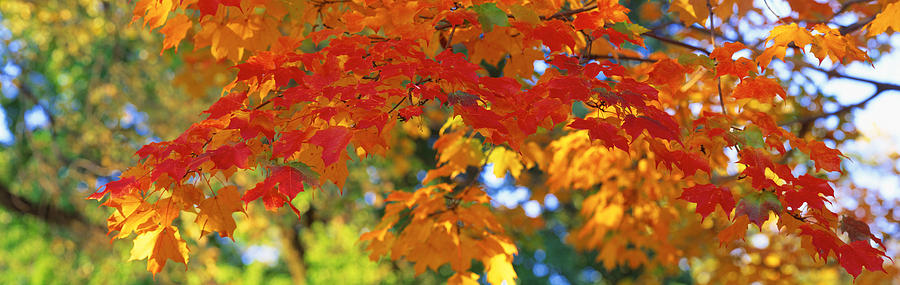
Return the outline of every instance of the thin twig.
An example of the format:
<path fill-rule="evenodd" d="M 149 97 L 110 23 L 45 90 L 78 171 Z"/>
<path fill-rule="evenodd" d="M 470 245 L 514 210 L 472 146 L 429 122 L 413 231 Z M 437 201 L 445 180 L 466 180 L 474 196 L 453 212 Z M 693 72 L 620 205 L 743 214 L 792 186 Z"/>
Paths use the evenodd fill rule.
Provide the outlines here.
<path fill-rule="evenodd" d="M 452 46 L 452 41 L 456 28 L 456 26 L 454 25 L 451 30 L 444 48 L 446 49 L 450 49 Z"/>
<path fill-rule="evenodd" d="M 772 9 L 767 0 L 763 0 L 763 1 L 765 4 L 765 5 L 769 11 L 770 12 L 778 19 L 780 20 L 783 17 L 781 17 Z"/>
<path fill-rule="evenodd" d="M 807 122 L 842 114 L 846 113 L 854 109 L 864 107 L 869 102 L 886 91 L 895 90 L 900 91 L 900 85 L 890 83 L 880 82 L 869 79 L 863 78 L 841 73 L 835 70 L 827 70 L 807 63 L 804 67 L 827 74 L 830 77 L 842 78 L 875 85 L 877 90 L 881 90 L 868 98 L 858 103 L 841 107 L 840 109 L 834 112 L 824 113 L 808 117 L 781 123 L 780 125 L 787 125 L 802 122 Z M 653 33 L 645 33 L 644 35 L 658 40 L 662 42 L 687 48 L 693 50 L 701 52 L 705 54 L 711 53 L 702 48 L 680 42 L 676 40 Z M 862 27 L 871 20 L 867 19 L 846 27 Z M 624 59 L 631 60 L 648 61 L 644 59 L 634 58 L 623 58 Z M 729 41 L 745 43 L 739 40 L 725 39 Z M 604 56 L 596 56 L 599 58 L 609 58 Z M 757 53 L 759 51 L 754 49 Z"/>
<path fill-rule="evenodd" d="M 850 25 L 841 27 L 839 29 L 839 33 L 840 31 L 841 35 L 846 35 L 850 33 L 854 32 L 858 30 L 869 23 L 874 20 L 875 16 L 873 16 L 862 20 Z"/>
<path fill-rule="evenodd" d="M 711 4 L 710 0 L 707 0 L 706 3 L 708 10 L 708 14 L 710 25 L 709 34 L 711 43 L 714 49 L 716 46 L 716 40 L 714 20 L 713 13 L 713 8 Z M 717 75 L 717 84 L 718 96 L 720 101 L 720 105 L 722 109 L 722 113 L 727 116 L 728 115 L 726 107 L 724 102 L 724 98 L 721 86 L 721 77 Z"/>
<path fill-rule="evenodd" d="M 616 54 L 617 55 L 607 55 L 589 54 L 584 56 L 585 60 L 608 59 L 617 60 L 624 60 L 644 62 L 656 62 L 659 60 L 653 59 L 640 57 L 636 57 Z"/>
<path fill-rule="evenodd" d="M 397 109 L 402 103 L 406 101 L 407 97 L 403 97 L 399 102 L 392 107 L 393 108 L 386 113 L 391 113 Z"/>
<path fill-rule="evenodd" d="M 570 16 L 595 9 L 599 6 L 596 5 L 592 5 L 578 9 L 562 11 L 556 13 L 548 17 L 541 16 L 540 18 L 541 20 L 558 19 L 564 19 Z"/>
<path fill-rule="evenodd" d="M 580 9 L 570 10 L 566 10 L 558 12 L 550 16 L 539 16 L 539 20 L 545 21 L 554 19 L 565 20 L 569 17 L 580 13 L 596 9 L 599 6 L 595 5 L 591 5 Z M 452 27 L 447 21 L 441 21 L 433 28 L 436 30 L 442 30 L 447 29 Z M 514 15 L 507 15 L 508 18 L 514 18 Z"/>
<path fill-rule="evenodd" d="M 584 35 L 586 43 L 585 49 L 580 53 L 579 58 L 579 62 L 583 64 L 585 63 L 586 57 L 586 56 L 590 55 L 591 52 L 592 40 L 591 36 L 589 34 L 582 30 L 583 31 L 578 31 Z"/>
<path fill-rule="evenodd" d="M 652 32 L 642 34 L 644 35 L 658 40 L 662 42 L 682 47 L 686 48 L 691 50 L 698 51 L 704 54 L 708 55 L 712 53 L 704 48 L 695 46 L 676 40 L 670 38 L 664 37 Z"/>

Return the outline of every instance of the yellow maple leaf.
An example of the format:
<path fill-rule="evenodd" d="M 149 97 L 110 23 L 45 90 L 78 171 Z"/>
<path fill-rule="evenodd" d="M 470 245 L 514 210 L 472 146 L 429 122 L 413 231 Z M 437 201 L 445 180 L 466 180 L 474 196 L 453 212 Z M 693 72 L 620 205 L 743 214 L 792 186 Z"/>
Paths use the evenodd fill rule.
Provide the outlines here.
<path fill-rule="evenodd" d="M 807 45 L 813 43 L 814 39 L 810 31 L 794 23 L 777 26 L 771 30 L 769 37 L 767 38 L 767 42 L 771 41 L 774 46 L 786 46 L 792 42 L 797 46 L 803 48 Z"/>
<path fill-rule="evenodd" d="M 188 251 L 186 243 L 181 237 L 177 228 L 170 226 L 159 227 L 155 230 L 142 233 L 134 240 L 134 246 L 131 251 L 131 256 L 129 260 L 138 260 L 148 258 L 148 263 L 147 270 L 155 274 L 161 271 L 168 259 L 185 264 L 188 262 Z"/>
<path fill-rule="evenodd" d="M 514 178 L 518 178 L 524 168 L 518 154 L 504 147 L 496 147 L 491 151 L 487 161 L 493 164 L 493 172 L 496 177 L 500 178 L 505 177 L 508 170 Z"/>
<path fill-rule="evenodd" d="M 900 2 L 893 2 L 885 6 L 881 13 L 877 14 L 875 18 L 867 25 L 868 35 L 870 37 L 886 32 L 889 28 L 894 31 L 900 31 Z"/>
<path fill-rule="evenodd" d="M 165 38 L 163 43 L 163 47 L 159 54 L 161 54 L 168 49 L 174 47 L 176 52 L 178 51 L 178 45 L 182 39 L 186 36 L 187 31 L 192 27 L 192 22 L 185 14 L 178 14 L 170 20 L 160 29 L 160 33 L 164 34 Z"/>
<path fill-rule="evenodd" d="M 708 19 L 709 13 L 704 1 L 692 0 L 673 0 L 669 7 L 668 12 L 677 12 L 681 21 L 687 25 L 697 23 L 702 25 Z"/>
<path fill-rule="evenodd" d="M 202 29 L 194 37 L 194 42 L 195 48 L 210 46 L 210 52 L 217 61 L 227 57 L 229 59 L 236 62 L 242 58 L 245 49 L 241 37 L 228 28 L 223 24 L 210 20 L 203 20 L 201 23 Z"/>
<path fill-rule="evenodd" d="M 216 196 L 207 198 L 200 202 L 197 208 L 200 210 L 195 221 L 200 226 L 203 235 L 209 232 L 218 232 L 221 236 L 233 238 L 233 232 L 236 226 L 232 213 L 244 210 L 240 198 L 242 197 L 238 192 L 236 186 L 226 186 L 218 191 Z"/>
<path fill-rule="evenodd" d="M 810 51 L 821 61 L 827 57 L 834 62 L 839 62 L 846 63 L 845 60 L 849 59 L 850 61 L 861 60 L 870 60 L 865 52 L 859 49 L 858 45 L 849 37 L 843 35 L 836 29 L 820 24 L 813 27 L 815 34 L 808 29 L 801 27 L 795 23 L 778 26 L 771 31 L 767 41 L 772 43 L 761 55 L 756 58 L 757 64 L 763 68 L 767 67 L 773 57 L 778 57 L 783 60 L 787 47 L 792 44 L 801 49 L 801 52 L 805 52 L 805 46 L 811 45 Z"/>
<path fill-rule="evenodd" d="M 856 43 L 851 38 L 841 34 L 838 30 L 823 24 L 819 24 L 814 27 L 815 31 L 823 34 L 819 35 L 815 35 L 815 42 L 811 50 L 817 58 L 821 61 L 827 57 L 833 62 L 839 62 L 846 63 L 845 60 L 855 61 L 858 60 L 864 61 L 869 60 L 868 56 L 864 51 L 860 50 Z"/>
<path fill-rule="evenodd" d="M 156 211 L 148 210 L 136 211 L 131 215 L 123 217 L 119 220 L 113 221 L 115 220 L 110 219 L 108 224 L 111 229 L 118 228 L 119 232 L 115 238 L 124 238 L 129 236 L 133 232 L 137 231 L 142 226 L 146 227 L 145 223 L 146 223 L 156 216 Z"/>
<path fill-rule="evenodd" d="M 170 196 L 175 202 L 184 206 L 186 206 L 181 209 L 185 211 L 195 212 L 193 205 L 198 205 L 204 198 L 203 190 L 200 188 L 192 184 L 184 184 L 182 185 L 177 185 L 175 189 Z"/>
<path fill-rule="evenodd" d="M 170 12 L 175 8 L 174 1 L 170 0 L 142 0 L 137 2 L 134 11 L 134 15 L 131 22 L 133 22 L 142 17 L 144 18 L 144 26 L 145 26 L 151 29 L 162 26 L 166 21 Z"/>
<path fill-rule="evenodd" d="M 438 160 L 440 167 L 429 171 L 423 181 L 423 183 L 427 183 L 437 177 L 448 176 L 452 177 L 460 173 L 464 173 L 469 166 L 475 166 L 481 164 L 483 154 L 478 145 L 474 143 L 471 139 L 465 136 L 465 129 L 443 134 L 435 143 L 433 147 L 439 151 Z"/>
<path fill-rule="evenodd" d="M 767 68 L 771 61 L 773 57 L 777 57 L 782 60 L 783 60 L 786 53 L 786 46 L 772 46 L 765 49 L 760 55 L 756 57 L 756 61 L 759 67 L 763 69 Z"/>
<path fill-rule="evenodd" d="M 517 279 L 517 275 L 511 263 L 511 259 L 508 255 L 502 254 L 497 254 L 483 261 L 486 265 L 487 279 L 488 283 L 493 284 L 502 284 L 505 280 L 507 284 L 515 284 L 515 279 Z"/>
<path fill-rule="evenodd" d="M 746 215 L 741 215 L 735 219 L 734 223 L 725 229 L 719 232 L 717 236 L 721 244 L 728 243 L 739 238 L 743 239 L 746 234 L 749 223 L 749 217 Z"/>
<path fill-rule="evenodd" d="M 449 284 L 475 285 L 480 283 L 478 281 L 479 275 L 474 273 L 468 272 L 458 272 L 450 277 L 447 281 L 448 285 Z"/>

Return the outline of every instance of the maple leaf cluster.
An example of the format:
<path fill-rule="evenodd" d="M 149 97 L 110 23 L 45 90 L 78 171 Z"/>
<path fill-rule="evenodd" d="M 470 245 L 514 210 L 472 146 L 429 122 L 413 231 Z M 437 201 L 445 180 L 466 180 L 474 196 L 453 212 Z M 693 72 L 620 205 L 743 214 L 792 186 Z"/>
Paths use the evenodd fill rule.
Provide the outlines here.
<path fill-rule="evenodd" d="M 837 213 L 825 206 L 835 199 L 830 181 L 815 173 L 796 175 L 782 157 L 799 152 L 807 155 L 817 171 L 841 172 L 842 153 L 817 140 L 798 137 L 779 126 L 771 115 L 753 106 L 782 104 L 789 96 L 766 69 L 773 58 L 784 59 L 787 48 L 808 47 L 817 58 L 848 62 L 869 59 L 853 40 L 825 24 L 804 28 L 792 23 L 773 28 L 766 48 L 755 59 L 733 56 L 749 47 L 737 42 L 723 43 L 710 52 L 676 59 L 661 55 L 640 69 L 593 56 L 603 51 L 627 53 L 626 47 L 643 46 L 647 30 L 631 21 L 628 9 L 613 0 L 587 5 L 578 1 L 482 3 L 478 1 L 309 1 L 287 10 L 283 1 L 235 0 L 140 0 L 135 7 L 135 18 L 166 35 L 163 51 L 191 38 L 195 48 L 209 47 L 211 57 L 233 63 L 237 78 L 223 89 L 223 96 L 204 113 L 209 115 L 172 140 L 148 144 L 138 151 L 139 162 L 90 197 L 115 210 L 109 219 L 109 229 L 120 239 L 137 233 L 132 259 L 148 259 L 148 270 L 158 273 L 169 259 L 186 264 L 189 252 L 174 220 L 185 212 L 195 213 L 201 230 L 232 238 L 236 226 L 232 216 L 258 200 L 271 212 L 287 205 L 300 217 L 301 213 L 290 202 L 302 192 L 331 183 L 343 190 L 348 175 L 347 162 L 353 157 L 385 156 L 398 125 L 433 119 L 426 113 L 445 113 L 446 121 L 435 142 L 438 163 L 427 174 L 420 190 L 400 189 L 389 194 L 382 224 L 362 236 L 375 260 L 382 256 L 414 262 L 417 274 L 448 263 L 455 273 L 450 282 L 474 282 L 480 276 L 470 271 L 472 259 L 484 263 L 487 282 L 515 281 L 512 260 L 518 249 L 492 210 L 484 190 L 474 185 L 443 183 L 492 162 L 498 174 L 524 175 L 525 170 L 545 172 L 548 192 L 596 189 L 580 206 L 586 221 L 569 239 L 578 248 L 599 251 L 606 267 L 678 261 L 678 244 L 667 238 L 666 218 L 680 214 L 656 201 L 666 201 L 682 208 L 695 207 L 701 222 L 718 210 L 730 224 L 718 234 L 722 245 L 743 237 L 750 222 L 760 227 L 774 216 L 782 233 L 802 236 L 811 254 L 825 260 L 834 256 L 851 275 L 882 269 L 885 253 L 880 240 L 857 225 L 851 241 L 841 240 Z M 715 92 L 698 99 L 687 95 L 698 86 L 687 74 L 740 80 L 727 97 L 719 89 L 720 109 L 691 112 L 685 107 L 691 100 L 707 104 Z M 710 16 L 705 6 L 677 2 L 672 4 L 687 24 Z M 729 183 L 717 183 L 728 150 L 736 150 L 741 171 Z M 229 181 L 237 171 L 261 170 L 266 177 L 252 188 L 240 189 Z M 504 60 L 503 73 L 489 75 L 483 67 Z M 542 59 L 551 67 L 541 74 L 534 74 L 533 61 Z M 587 107 L 587 114 L 574 115 L 573 104 Z M 878 16 L 871 31 L 887 29 Z M 655 232 L 627 230 L 650 224 Z M 614 169 L 632 164 L 632 175 Z M 655 252 L 659 261 L 651 261 L 643 249 Z"/>

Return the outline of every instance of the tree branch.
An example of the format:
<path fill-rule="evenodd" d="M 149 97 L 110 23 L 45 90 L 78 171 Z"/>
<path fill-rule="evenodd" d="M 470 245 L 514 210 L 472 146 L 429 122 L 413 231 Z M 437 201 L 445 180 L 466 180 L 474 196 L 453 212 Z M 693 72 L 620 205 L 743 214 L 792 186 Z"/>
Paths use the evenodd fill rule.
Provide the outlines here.
<path fill-rule="evenodd" d="M 837 111 L 831 112 L 823 113 L 782 123 L 782 125 L 787 125 L 797 123 L 809 124 L 819 119 L 826 118 L 847 113 L 855 109 L 865 107 L 870 102 L 887 91 L 895 90 L 896 91 L 900 91 L 900 85 L 881 82 L 840 73 L 833 69 L 829 70 L 814 66 L 804 66 L 809 69 L 827 74 L 830 78 L 834 77 L 843 78 L 875 85 L 876 89 L 874 93 L 865 99 L 857 103 L 840 107 Z"/>
<path fill-rule="evenodd" d="M 36 203 L 15 194 L 4 184 L 0 184 L 0 206 L 1 206 L 12 212 L 37 218 L 50 224 L 72 228 L 82 227 L 99 232 L 105 232 L 104 227 L 93 224 L 77 212 L 72 212 L 61 209 L 49 203 Z"/>
<path fill-rule="evenodd" d="M 572 10 L 566 10 L 560 11 L 549 16 L 539 16 L 540 19 L 544 21 L 554 19 L 567 20 L 567 18 L 576 14 L 592 10 L 598 8 L 596 4 L 578 9 Z M 450 28 L 451 26 L 448 22 L 442 21 L 435 26 L 435 30 L 444 30 Z M 506 15 L 510 18 L 514 18 L 514 15 Z"/>
<path fill-rule="evenodd" d="M 827 74 L 831 78 L 842 78 L 872 84 L 876 86 L 876 92 L 869 97 L 858 103 L 840 107 L 837 111 L 825 113 L 782 123 L 781 125 L 787 125 L 795 123 L 802 123 L 807 124 L 818 119 L 839 115 L 852 111 L 853 109 L 865 107 L 870 101 L 881 95 L 884 91 L 895 90 L 900 91 L 900 85 L 889 83 L 880 82 L 851 75 L 841 73 L 833 69 L 829 70 L 808 64 L 803 67 Z M 684 43 L 673 39 L 661 36 L 657 34 L 648 32 L 643 35 L 659 40 L 662 42 L 682 47 L 701 52 L 708 55 L 710 52 L 703 48 Z M 856 24 L 850 26 L 862 27 L 868 22 L 858 25 Z M 754 50 L 754 52 L 759 52 Z"/>
<path fill-rule="evenodd" d="M 670 38 L 664 37 L 652 32 L 642 34 L 644 35 L 658 40 L 665 43 L 678 46 L 703 53 L 704 54 L 708 55 L 712 53 L 704 48 L 695 46 L 676 40 Z"/>
<path fill-rule="evenodd" d="M 556 13 L 548 17 L 542 16 L 540 18 L 541 20 L 560 19 L 565 19 L 573 15 L 595 9 L 599 6 L 596 5 L 593 5 L 585 7 L 579 9 L 571 10 L 564 10 Z"/>
<path fill-rule="evenodd" d="M 854 32 L 858 30 L 869 23 L 874 20 L 875 16 L 873 16 L 866 19 L 862 20 L 850 25 L 841 27 L 839 29 L 839 33 L 840 31 L 841 35 L 846 35 L 850 33 Z"/>
<path fill-rule="evenodd" d="M 622 55 L 607 55 L 593 54 L 589 54 L 584 56 L 586 60 L 609 59 L 620 61 L 618 60 L 624 60 L 644 62 L 657 62 L 658 60 L 647 58 L 637 57 Z"/>

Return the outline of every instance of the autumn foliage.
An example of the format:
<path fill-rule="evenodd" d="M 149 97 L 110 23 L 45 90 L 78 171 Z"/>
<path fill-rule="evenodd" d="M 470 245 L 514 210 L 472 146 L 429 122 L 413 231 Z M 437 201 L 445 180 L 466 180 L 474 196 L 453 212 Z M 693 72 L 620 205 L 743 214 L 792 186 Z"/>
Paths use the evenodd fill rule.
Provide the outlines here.
<path fill-rule="evenodd" d="M 349 161 L 387 156 L 400 138 L 435 132 L 436 163 L 426 174 L 419 189 L 398 189 L 387 196 L 382 222 L 360 237 L 374 258 L 410 261 L 418 274 L 448 264 L 455 273 L 449 283 L 475 282 L 485 273 L 487 282 L 512 284 L 518 279 L 511 262 L 518 251 L 502 213 L 490 206 L 490 199 L 473 177 L 489 162 L 499 176 L 508 173 L 538 193 L 552 193 L 565 200 L 577 191 L 587 197 L 574 204 L 583 219 L 566 240 L 578 249 L 596 252 L 604 267 L 676 266 L 680 258 L 697 254 L 683 249 L 692 241 L 677 238 L 701 231 L 714 233 L 722 252 L 744 238 L 750 224 L 760 229 L 773 222 L 781 236 L 800 237 L 803 250 L 822 263 L 834 259 L 854 277 L 864 270 L 881 272 L 888 259 L 882 241 L 852 217 L 841 218 L 832 206 L 835 194 L 829 179 L 840 173 L 844 154 L 813 137 L 795 135 L 783 114 L 793 100 L 769 68 L 773 62 L 804 54 L 838 63 L 870 60 L 861 39 L 896 29 L 895 19 L 900 3 L 866 3 L 859 12 L 875 15 L 872 21 L 854 31 L 844 31 L 823 22 L 847 7 L 806 0 L 787 1 L 800 16 L 772 22 L 763 46 L 717 40 L 715 24 L 759 10 L 749 1 L 672 1 L 668 10 L 687 26 L 700 27 L 693 44 L 662 37 L 635 22 L 634 13 L 615 1 L 409 1 L 139 0 L 134 7 L 134 22 L 165 35 L 162 52 L 189 45 L 233 66 L 234 80 L 222 89 L 222 97 L 205 111 L 202 118 L 173 140 L 147 144 L 136 153 L 137 163 L 91 196 L 114 210 L 107 223 L 115 238 L 134 238 L 133 259 L 148 259 L 147 270 L 158 273 L 169 260 L 186 264 L 191 256 L 176 219 L 189 212 L 204 232 L 232 238 L 235 227 L 234 215 L 258 204 L 274 212 L 286 205 L 301 217 L 291 200 L 324 189 L 345 189 Z M 236 172 L 255 172 L 265 175 L 253 188 L 241 189 L 229 181 Z M 547 61 L 547 70 L 535 74 L 534 61 Z M 472 270 L 473 260 L 483 265 L 484 273 Z M 734 175 L 726 174 L 729 164 L 740 170 Z M 685 225 L 671 222 L 688 214 Z M 637 49 L 666 51 L 641 54 Z"/>

